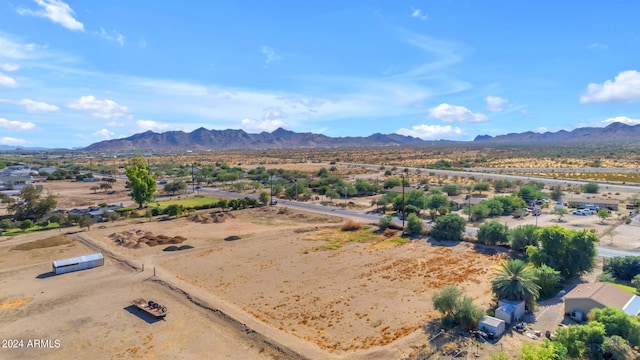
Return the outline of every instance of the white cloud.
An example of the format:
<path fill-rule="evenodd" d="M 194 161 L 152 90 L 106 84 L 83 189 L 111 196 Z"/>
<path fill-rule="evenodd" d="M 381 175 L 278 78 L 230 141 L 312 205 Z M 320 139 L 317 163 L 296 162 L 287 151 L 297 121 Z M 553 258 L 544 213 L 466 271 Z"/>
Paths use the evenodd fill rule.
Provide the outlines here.
<path fill-rule="evenodd" d="M 32 130 L 37 128 L 36 125 L 30 122 L 11 121 L 3 118 L 0 118 L 0 127 L 5 128 L 11 130 L 16 130 L 21 131 L 28 130 Z"/>
<path fill-rule="evenodd" d="M 55 105 L 48 104 L 43 102 L 39 102 L 29 99 L 23 99 L 18 103 L 23 106 L 24 106 L 29 113 L 37 113 L 56 112 L 60 109 Z"/>
<path fill-rule="evenodd" d="M 0 87 L 7 87 L 14 88 L 18 86 L 17 82 L 12 78 L 3 74 L 4 73 L 0 73 Z"/>
<path fill-rule="evenodd" d="M 488 120 L 488 117 L 486 115 L 479 113 L 474 113 L 465 107 L 461 106 L 451 105 L 446 103 L 442 103 L 436 107 L 429 109 L 429 116 L 440 119 L 443 121 L 450 123 L 461 123 L 480 122 Z"/>
<path fill-rule="evenodd" d="M 276 54 L 275 50 L 267 46 L 262 46 L 261 52 L 266 56 L 265 63 L 265 65 L 269 64 L 269 63 L 277 61 L 282 60 L 282 57 Z"/>
<path fill-rule="evenodd" d="M 0 58 L 6 59 L 17 60 L 31 59 L 47 55 L 42 53 L 43 46 L 32 43 L 21 44 L 10 38 L 4 33 L 0 32 Z"/>
<path fill-rule="evenodd" d="M 506 98 L 502 98 L 497 96 L 487 96 L 485 100 L 486 100 L 487 108 L 488 111 L 497 112 L 501 112 L 504 108 L 508 101 Z"/>
<path fill-rule="evenodd" d="M 113 101 L 108 99 L 102 100 L 97 100 L 94 96 L 90 95 L 88 96 L 83 96 L 77 100 L 74 101 L 69 104 L 69 108 L 77 110 L 88 110 L 93 112 L 92 114 L 94 117 L 107 119 L 125 116 L 128 111 L 128 107 L 120 105 Z"/>
<path fill-rule="evenodd" d="M 10 72 L 18 70 L 20 67 L 20 66 L 16 64 L 4 63 L 2 64 L 0 64 L 0 69 L 5 71 Z"/>
<path fill-rule="evenodd" d="M 167 131 L 176 130 L 176 127 L 170 124 L 166 123 L 162 123 L 151 120 L 137 120 L 137 124 L 140 131 L 146 131 L 150 130 L 156 132 L 163 132 Z"/>
<path fill-rule="evenodd" d="M 640 72 L 633 70 L 627 70 L 619 73 L 613 81 L 609 80 L 606 81 L 602 84 L 590 83 L 585 94 L 581 96 L 580 101 L 582 104 L 601 102 L 631 102 L 640 101 Z"/>
<path fill-rule="evenodd" d="M 620 116 L 618 117 L 610 118 L 603 121 L 603 123 L 608 124 L 615 123 L 613 122 L 618 122 L 630 125 L 635 125 L 640 124 L 640 119 L 632 119 L 626 116 Z"/>
<path fill-rule="evenodd" d="M 26 143 L 26 141 L 22 139 L 15 138 L 9 137 L 0 137 L 0 145 L 21 145 Z"/>
<path fill-rule="evenodd" d="M 241 123 L 243 128 L 247 130 L 268 131 L 269 132 L 281 127 L 285 127 L 284 121 L 278 120 L 266 120 L 258 121 L 250 119 L 245 119 L 241 121 Z"/>
<path fill-rule="evenodd" d="M 20 7 L 16 11 L 21 15 L 29 15 L 39 17 L 47 18 L 54 22 L 59 24 L 70 30 L 75 30 L 84 31 L 84 25 L 74 18 L 75 13 L 74 12 L 69 5 L 59 0 L 34 0 L 34 2 L 42 8 L 36 10 Z"/>
<path fill-rule="evenodd" d="M 548 128 L 544 127 L 539 127 L 534 130 L 534 131 L 538 133 L 543 133 L 548 132 Z"/>
<path fill-rule="evenodd" d="M 103 128 L 103 129 L 96 131 L 93 133 L 91 134 L 95 137 L 98 137 L 104 140 L 108 140 L 113 138 L 115 135 L 115 133 Z"/>
<path fill-rule="evenodd" d="M 417 137 L 426 140 L 432 140 L 460 138 L 466 135 L 459 127 L 453 127 L 449 125 L 444 126 L 438 125 L 428 125 L 422 124 L 420 125 L 415 125 L 410 129 L 403 128 L 399 129 L 396 133 L 401 135 Z"/>
<path fill-rule="evenodd" d="M 595 50 L 605 50 L 609 47 L 607 46 L 609 45 L 596 42 L 588 45 L 587 46 L 588 49 Z"/>
<path fill-rule="evenodd" d="M 535 117 L 535 115 L 526 109 L 522 109 L 521 111 L 520 109 L 520 113 L 525 116 L 531 118 Z"/>
<path fill-rule="evenodd" d="M 411 18 L 412 17 L 419 19 L 419 20 L 424 21 L 428 19 L 428 14 L 423 13 L 421 9 L 414 9 L 411 14 Z"/>
<path fill-rule="evenodd" d="M 281 109 L 277 107 L 272 107 L 264 109 L 263 116 L 262 120 L 279 120 L 283 119 L 287 117 L 285 113 L 283 113 Z"/>
<path fill-rule="evenodd" d="M 125 36 L 113 30 L 111 32 L 107 32 L 105 29 L 101 27 L 99 32 L 97 32 L 93 33 L 97 35 L 108 41 L 119 42 L 120 46 L 124 46 L 125 40 Z"/>

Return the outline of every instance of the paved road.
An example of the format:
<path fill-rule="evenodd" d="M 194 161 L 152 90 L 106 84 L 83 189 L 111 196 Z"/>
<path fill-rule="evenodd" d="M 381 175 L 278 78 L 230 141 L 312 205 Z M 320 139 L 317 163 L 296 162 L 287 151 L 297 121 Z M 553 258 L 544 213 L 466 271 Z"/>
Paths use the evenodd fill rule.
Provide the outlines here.
<path fill-rule="evenodd" d="M 283 206 L 301 210 L 310 211 L 330 215 L 346 217 L 354 217 L 364 219 L 373 222 L 378 223 L 381 215 L 373 213 L 368 213 L 354 210 L 329 207 L 317 204 L 294 201 L 284 200 L 278 199 L 278 206 Z M 200 192 L 234 199 L 248 197 L 253 198 L 257 198 L 257 194 L 243 194 L 208 188 L 200 188 Z M 601 247 L 597 247 L 598 256 L 606 258 L 622 256 L 639 256 L 640 252 L 618 250 Z M 477 228 L 473 227 L 467 227 L 465 233 L 471 235 L 477 235 Z M 394 217 L 394 223 L 401 225 L 401 219 Z"/>
<path fill-rule="evenodd" d="M 456 176 L 466 178 L 472 177 L 478 180 L 499 180 L 504 179 L 512 181 L 519 181 L 526 183 L 532 180 L 543 182 L 547 186 L 561 185 L 565 187 L 569 186 L 578 187 L 592 181 L 556 179 L 551 179 L 543 177 L 500 174 L 495 173 L 478 171 L 474 169 L 455 171 L 457 170 L 449 170 L 429 169 L 413 167 L 398 167 L 398 171 L 408 168 L 411 174 L 419 171 L 422 173 L 433 173 L 437 175 Z M 615 192 L 636 192 L 640 191 L 640 184 L 629 185 L 613 184 L 604 182 L 594 181 L 600 184 L 600 186 L 608 191 Z M 373 170 L 380 170 L 380 165 L 349 163 L 341 163 L 339 165 L 361 167 Z M 594 172 L 598 172 L 598 168 L 593 168 Z M 502 169 L 492 169 L 492 171 L 499 171 Z"/>

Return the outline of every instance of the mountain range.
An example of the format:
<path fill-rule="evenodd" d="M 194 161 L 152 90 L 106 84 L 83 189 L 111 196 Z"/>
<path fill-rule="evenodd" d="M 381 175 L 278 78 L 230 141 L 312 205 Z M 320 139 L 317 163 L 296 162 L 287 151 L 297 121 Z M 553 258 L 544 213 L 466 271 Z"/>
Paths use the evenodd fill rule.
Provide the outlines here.
<path fill-rule="evenodd" d="M 431 144 L 457 144 L 453 141 L 427 141 L 414 137 L 396 134 L 384 134 L 378 133 L 365 137 L 330 137 L 322 134 L 308 133 L 299 133 L 279 128 L 271 133 L 265 132 L 253 134 L 240 130 L 210 130 L 200 128 L 189 133 L 181 131 L 172 131 L 161 133 L 149 131 L 125 138 L 102 141 L 80 150 L 89 151 L 138 151 L 142 150 L 165 151 L 190 150 L 194 151 L 246 149 L 250 150 L 271 149 L 311 148 L 372 147 L 385 146 L 417 146 Z M 483 135 L 477 136 L 472 143 L 479 144 L 571 144 L 634 143 L 640 142 L 640 125 L 632 125 L 616 122 L 604 127 L 585 127 L 567 131 L 537 133 L 532 131 L 495 136 Z"/>
<path fill-rule="evenodd" d="M 504 144 L 522 145 L 537 144 L 623 144 L 640 142 L 640 124 L 632 125 L 616 122 L 604 127 L 583 127 L 568 131 L 564 130 L 540 133 L 536 132 L 511 133 L 497 136 L 479 135 L 472 142 L 438 141 L 428 141 L 415 137 L 396 134 L 386 134 L 376 133 L 366 137 L 330 137 L 325 135 L 306 132 L 299 133 L 279 128 L 271 133 L 265 132 L 254 134 L 232 129 L 222 130 L 209 130 L 201 127 L 191 132 L 171 131 L 160 133 L 148 131 L 124 138 L 101 141 L 77 150 L 94 152 L 99 151 L 127 152 L 132 151 L 182 151 L 229 150 L 241 149 L 254 150 L 268 149 L 377 147 L 434 145 L 441 144 L 476 144 L 481 145 Z M 23 150 L 38 151 L 47 149 L 37 148 L 25 148 L 0 145 L 0 151 Z"/>

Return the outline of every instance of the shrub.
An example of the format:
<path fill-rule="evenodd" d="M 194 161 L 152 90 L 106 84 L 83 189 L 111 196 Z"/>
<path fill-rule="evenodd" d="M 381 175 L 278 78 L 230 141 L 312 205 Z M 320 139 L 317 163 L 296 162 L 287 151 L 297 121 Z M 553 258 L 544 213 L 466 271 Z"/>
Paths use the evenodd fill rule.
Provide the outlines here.
<path fill-rule="evenodd" d="M 348 220 L 341 228 L 342 231 L 356 231 L 362 228 L 362 224 L 355 222 L 351 220 Z"/>
<path fill-rule="evenodd" d="M 393 224 L 392 219 L 393 218 L 389 215 L 385 215 L 387 216 L 382 216 L 379 221 L 379 226 L 380 230 L 386 230 Z"/>
<path fill-rule="evenodd" d="M 422 221 L 417 215 L 412 213 L 413 214 L 409 214 L 408 219 L 408 224 L 407 226 L 409 234 L 414 235 L 418 235 L 422 233 L 424 229 L 424 225 Z"/>

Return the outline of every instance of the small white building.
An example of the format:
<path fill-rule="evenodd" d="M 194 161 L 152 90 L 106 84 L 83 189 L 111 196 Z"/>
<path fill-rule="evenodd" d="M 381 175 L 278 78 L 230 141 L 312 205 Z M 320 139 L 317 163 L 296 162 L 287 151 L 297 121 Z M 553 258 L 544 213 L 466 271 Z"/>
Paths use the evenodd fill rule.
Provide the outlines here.
<path fill-rule="evenodd" d="M 505 331 L 506 324 L 504 320 L 486 315 L 478 322 L 478 329 L 487 333 L 490 333 L 497 337 L 501 336 Z"/>
<path fill-rule="evenodd" d="M 96 254 L 91 254 L 77 257 L 53 261 L 52 265 L 53 269 L 53 273 L 57 275 L 61 274 L 75 271 L 88 269 L 104 265 L 104 258 L 102 253 L 94 253 Z"/>
<path fill-rule="evenodd" d="M 525 314 L 525 301 L 520 301 L 500 300 L 497 308 L 495 312 L 495 317 L 503 320 L 508 324 L 512 324 L 516 322 L 521 320 Z"/>

